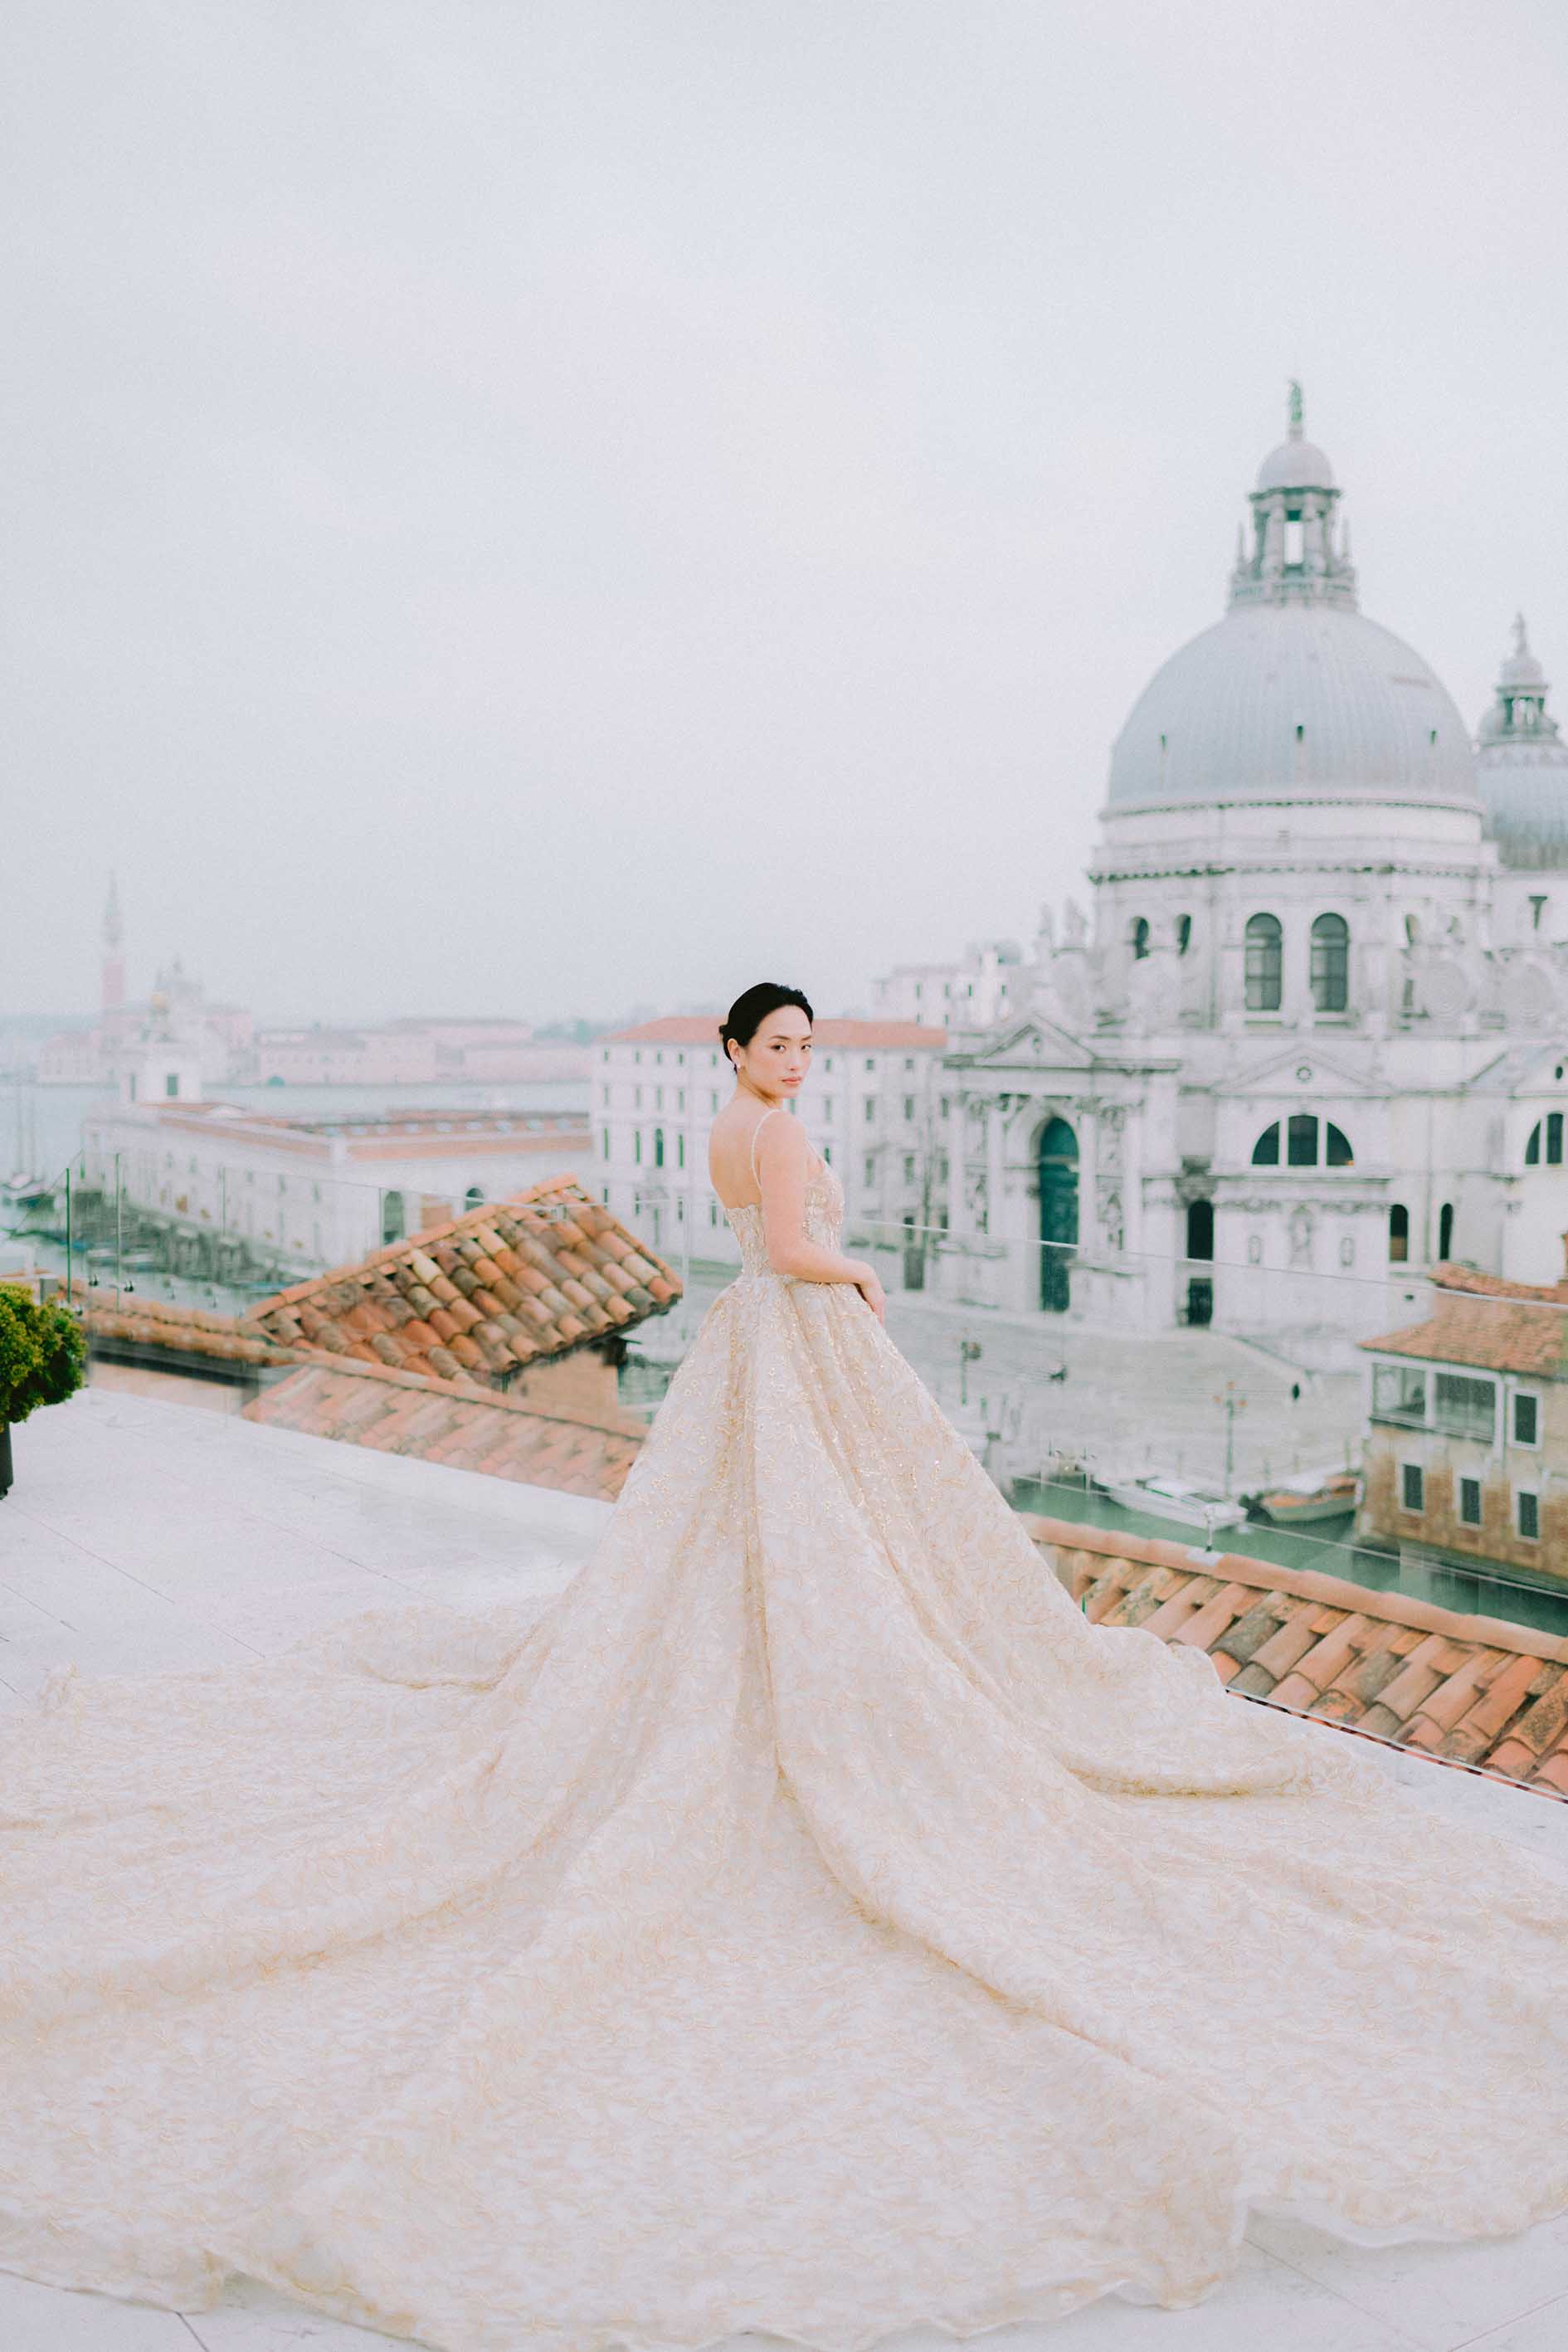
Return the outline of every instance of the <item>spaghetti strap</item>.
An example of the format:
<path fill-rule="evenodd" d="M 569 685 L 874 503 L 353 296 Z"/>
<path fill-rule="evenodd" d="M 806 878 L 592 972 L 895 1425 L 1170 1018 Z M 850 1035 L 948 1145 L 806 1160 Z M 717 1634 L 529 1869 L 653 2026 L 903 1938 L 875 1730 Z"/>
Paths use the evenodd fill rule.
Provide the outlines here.
<path fill-rule="evenodd" d="M 763 1114 L 754 1126 L 752 1139 L 750 1157 L 751 1171 L 754 1181 L 760 1184 L 755 1158 L 757 1140 L 761 1127 L 770 1118 L 776 1114 L 780 1107 L 774 1106 Z"/>

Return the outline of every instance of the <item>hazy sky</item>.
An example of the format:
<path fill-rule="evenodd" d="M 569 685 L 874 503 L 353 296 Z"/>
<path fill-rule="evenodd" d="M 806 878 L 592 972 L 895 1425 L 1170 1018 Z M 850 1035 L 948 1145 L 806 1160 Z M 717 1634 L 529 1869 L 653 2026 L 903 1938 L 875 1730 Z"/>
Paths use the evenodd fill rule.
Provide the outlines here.
<path fill-rule="evenodd" d="M 1568 13 L 1558 0 L 660 0 L 660 5 L 7 0 L 0 17 L 6 599 L 0 1010 L 92 1005 L 106 873 L 119 867 L 135 991 L 176 950 L 217 994 L 287 1018 L 426 1011 L 546 1014 L 728 997 L 758 975 L 800 981 L 826 1010 L 864 1001 L 875 971 L 1034 927 L 1039 900 L 1081 887 L 1112 735 L 1156 664 L 1219 613 L 1245 489 L 1282 425 L 1289 374 L 1345 488 L 1365 609 L 1421 649 L 1474 723 L 1521 604 L 1568 719 Z"/>

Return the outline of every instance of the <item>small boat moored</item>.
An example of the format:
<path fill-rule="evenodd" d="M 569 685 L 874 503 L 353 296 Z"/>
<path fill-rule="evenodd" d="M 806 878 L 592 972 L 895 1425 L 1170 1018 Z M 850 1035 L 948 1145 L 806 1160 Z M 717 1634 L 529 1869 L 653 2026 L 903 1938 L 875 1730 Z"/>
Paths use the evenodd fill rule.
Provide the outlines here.
<path fill-rule="evenodd" d="M 1142 1513 L 1209 1534 L 1218 1528 L 1241 1524 L 1247 1517 L 1246 1505 L 1239 1499 L 1198 1483 L 1175 1476 L 1148 1475 L 1138 1477 L 1098 1477 L 1095 1482 L 1108 1497 L 1127 1510 Z"/>

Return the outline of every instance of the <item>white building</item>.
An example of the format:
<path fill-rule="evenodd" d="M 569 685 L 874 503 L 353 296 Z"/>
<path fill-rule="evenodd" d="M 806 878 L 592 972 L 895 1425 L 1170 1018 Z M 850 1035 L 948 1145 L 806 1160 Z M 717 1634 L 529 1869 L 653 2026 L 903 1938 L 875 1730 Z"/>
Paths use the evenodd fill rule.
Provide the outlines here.
<path fill-rule="evenodd" d="M 879 1014 L 889 1019 L 937 1027 L 990 1027 L 1005 1020 L 1013 1009 L 1011 985 L 1024 961 L 1023 951 L 1015 941 L 970 942 L 961 962 L 900 965 L 873 982 L 873 1000 Z"/>
<path fill-rule="evenodd" d="M 181 1241 L 204 1237 L 212 1267 L 225 1252 L 287 1268 L 300 1276 L 355 1262 L 378 1248 L 562 1174 L 595 1181 L 589 1127 L 581 1112 L 449 1109 L 269 1114 L 202 1097 L 197 1050 L 155 1022 L 122 1070 L 121 1106 L 84 1119 L 81 1172 L 88 1188 L 121 1197 Z"/>
<path fill-rule="evenodd" d="M 885 1278 L 919 1283 L 926 1253 L 904 1239 L 941 1228 L 946 1218 L 946 1141 L 951 1107 L 940 1081 L 945 1031 L 912 1022 L 827 1020 L 815 1022 L 813 1069 L 804 1100 L 791 1104 L 846 1188 L 847 1234 L 859 1250 L 878 1250 Z M 712 1118 L 733 1092 L 733 1072 L 719 1043 L 715 1015 L 659 1017 L 599 1041 L 591 1114 L 597 1162 L 595 1173 L 605 1204 L 665 1255 L 729 1265 L 739 1262 L 733 1234 L 708 1181 L 706 1143 Z"/>
<path fill-rule="evenodd" d="M 1170 658 L 1140 697 L 1116 740 L 1089 880 L 1091 912 L 1044 926 L 1033 965 L 1012 976 L 1013 1014 L 984 1035 L 954 1039 L 945 1081 L 955 1101 L 945 1293 L 1152 1328 L 1212 1317 L 1231 1328 L 1368 1334 L 1405 1319 L 1412 1276 L 1452 1255 L 1520 1280 L 1554 1279 L 1568 1217 L 1568 761 L 1521 625 L 1477 745 L 1439 679 L 1408 646 L 1361 613 L 1330 460 L 1304 436 L 1295 387 L 1289 436 L 1262 463 L 1225 616 Z"/>

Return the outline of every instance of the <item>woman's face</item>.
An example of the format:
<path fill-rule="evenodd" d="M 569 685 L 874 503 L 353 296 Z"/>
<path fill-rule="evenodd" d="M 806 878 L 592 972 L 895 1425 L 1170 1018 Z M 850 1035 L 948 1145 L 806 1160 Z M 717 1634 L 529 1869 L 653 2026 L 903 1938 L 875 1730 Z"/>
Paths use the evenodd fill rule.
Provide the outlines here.
<path fill-rule="evenodd" d="M 744 1048 L 732 1042 L 729 1051 L 738 1071 L 756 1092 L 779 1099 L 789 1099 L 800 1092 L 809 1068 L 812 1047 L 811 1024 L 799 1006 L 783 1006 L 766 1015 Z"/>

